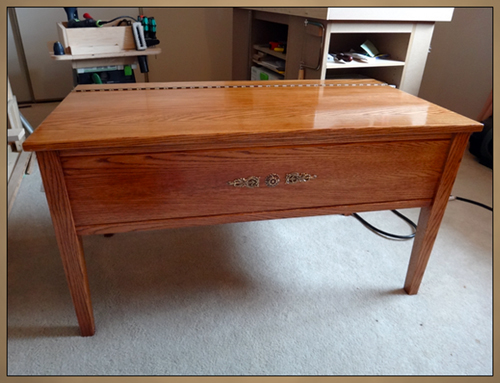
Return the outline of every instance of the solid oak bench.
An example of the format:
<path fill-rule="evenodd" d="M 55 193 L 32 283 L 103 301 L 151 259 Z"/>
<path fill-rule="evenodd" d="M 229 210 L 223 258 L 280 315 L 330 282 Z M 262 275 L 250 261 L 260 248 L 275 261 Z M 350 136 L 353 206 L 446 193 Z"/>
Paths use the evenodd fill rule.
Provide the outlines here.
<path fill-rule="evenodd" d="M 417 294 L 469 136 L 483 128 L 481 124 L 374 80 L 300 80 L 296 81 L 253 82 L 157 83 L 77 86 L 24 143 L 24 149 L 36 152 L 61 255 L 82 336 L 94 335 L 95 328 L 81 236 L 267 219 L 422 207 L 404 287 L 408 294 Z"/>

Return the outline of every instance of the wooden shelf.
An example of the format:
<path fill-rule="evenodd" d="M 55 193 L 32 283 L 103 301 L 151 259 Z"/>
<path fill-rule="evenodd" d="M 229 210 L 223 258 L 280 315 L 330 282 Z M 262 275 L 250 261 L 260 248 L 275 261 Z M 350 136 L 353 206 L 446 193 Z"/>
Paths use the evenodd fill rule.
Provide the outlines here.
<path fill-rule="evenodd" d="M 266 68 L 272 71 L 281 75 L 284 75 L 285 73 L 285 71 L 279 71 L 271 65 L 265 62 L 262 62 L 254 59 L 253 62 Z"/>
<path fill-rule="evenodd" d="M 359 68 L 385 67 L 404 66 L 406 62 L 393 60 L 379 59 L 381 60 L 376 60 L 372 62 L 367 63 L 356 61 L 349 62 L 345 63 L 327 62 L 326 67 L 328 69 L 336 69 Z"/>
<path fill-rule="evenodd" d="M 126 50 L 114 52 L 99 53 L 91 54 L 69 55 L 71 54 L 59 55 L 54 55 L 53 52 L 50 52 L 51 58 L 61 61 L 65 61 L 96 59 L 106 58 L 125 57 L 130 57 L 148 55 L 156 55 L 161 53 L 161 48 L 149 48 L 143 51 L 133 50 Z"/>
<path fill-rule="evenodd" d="M 260 45 L 256 44 L 255 46 L 254 44 L 254 49 L 260 51 L 278 58 L 284 60 L 286 60 L 286 54 L 279 52 L 277 52 L 268 48 L 264 45 Z"/>
<path fill-rule="evenodd" d="M 256 44 L 253 47 L 254 49 L 282 60 L 286 62 L 286 54 L 279 52 L 277 52 L 271 49 L 264 45 Z M 272 71 L 281 75 L 285 75 L 285 71 L 280 71 L 278 70 L 273 66 L 265 62 L 254 59 L 252 61 L 257 64 L 262 66 Z"/>

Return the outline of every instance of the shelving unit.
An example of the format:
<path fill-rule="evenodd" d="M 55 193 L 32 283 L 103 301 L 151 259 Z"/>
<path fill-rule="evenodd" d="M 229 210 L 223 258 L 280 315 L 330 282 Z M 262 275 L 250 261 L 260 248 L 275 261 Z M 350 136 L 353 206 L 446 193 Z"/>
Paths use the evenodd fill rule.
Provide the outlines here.
<path fill-rule="evenodd" d="M 234 30 L 233 43 L 233 80 L 248 80 L 251 66 L 255 64 L 253 57 L 255 52 L 260 51 L 286 61 L 284 79 L 297 79 L 303 67 L 304 79 L 324 79 L 354 76 L 365 76 L 386 82 L 414 95 L 418 94 L 429 49 L 435 22 L 451 21 L 454 8 L 284 8 L 234 8 L 233 19 Z M 328 53 L 360 50 L 360 45 L 369 39 L 381 53 L 388 53 L 391 57 L 366 63 L 357 61 L 342 63 L 328 61 Z M 287 51 L 284 55 L 261 46 L 265 41 L 287 41 Z"/>
<path fill-rule="evenodd" d="M 285 72 L 284 67 L 286 63 L 286 54 L 280 53 L 282 52 L 277 52 L 263 45 L 256 44 L 254 47 L 255 51 L 259 52 L 264 53 L 264 56 L 260 59 L 252 59 L 253 63 L 268 69 L 280 75 L 284 76 Z M 267 60 L 267 58 L 265 55 L 270 56 L 275 60 Z M 262 60 L 266 58 L 266 61 Z"/>

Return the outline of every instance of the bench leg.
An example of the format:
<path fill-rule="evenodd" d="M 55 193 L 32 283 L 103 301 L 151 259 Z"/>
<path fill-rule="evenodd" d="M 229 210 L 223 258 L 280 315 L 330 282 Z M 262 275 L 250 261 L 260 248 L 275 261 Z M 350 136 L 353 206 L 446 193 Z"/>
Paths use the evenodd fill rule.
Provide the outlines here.
<path fill-rule="evenodd" d="M 93 312 L 90 295 L 90 291 L 87 274 L 82 244 L 81 236 L 67 235 L 62 238 L 58 238 L 59 243 L 64 242 L 64 245 L 59 245 L 62 260 L 69 288 L 72 298 L 82 337 L 83 336 L 92 336 L 95 332 L 95 326 Z"/>
<path fill-rule="evenodd" d="M 59 248 L 61 258 L 78 320 L 82 337 L 94 335 L 95 327 L 88 280 L 81 237 L 76 232 L 69 199 L 67 192 L 63 173 L 59 157 L 56 152 L 39 152 L 37 158 L 39 162 L 41 174 Z"/>
<path fill-rule="evenodd" d="M 456 176 L 465 149 L 467 145 L 470 134 L 462 133 L 455 135 L 452 139 L 448 155 L 440 181 L 435 195 L 432 202 L 431 206 L 422 208 L 420 214 L 406 278 L 404 288 L 407 293 L 411 295 L 417 294 L 421 282 L 437 235 Z"/>
<path fill-rule="evenodd" d="M 421 282 L 435 241 L 444 211 L 443 212 L 433 211 L 431 207 L 426 207 L 421 209 L 420 215 L 418 221 L 417 228 L 417 232 L 415 236 L 404 288 L 409 295 L 417 294 Z"/>

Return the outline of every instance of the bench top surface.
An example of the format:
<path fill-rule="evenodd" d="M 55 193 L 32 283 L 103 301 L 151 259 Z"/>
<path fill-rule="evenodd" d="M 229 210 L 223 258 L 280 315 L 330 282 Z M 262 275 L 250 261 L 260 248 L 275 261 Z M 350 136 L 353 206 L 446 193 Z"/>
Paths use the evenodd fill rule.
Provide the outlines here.
<path fill-rule="evenodd" d="M 479 131 L 483 125 L 475 121 L 374 80 L 291 80 L 287 81 L 244 82 L 240 81 L 220 82 L 158 83 L 91 85 L 79 85 L 69 94 L 24 143 L 24 149 L 33 151 L 117 148 L 178 143 L 215 142 L 227 139 L 246 141 L 258 144 L 259 140 L 269 145 L 282 145 L 296 137 L 363 135 L 418 134 L 440 134 Z"/>

